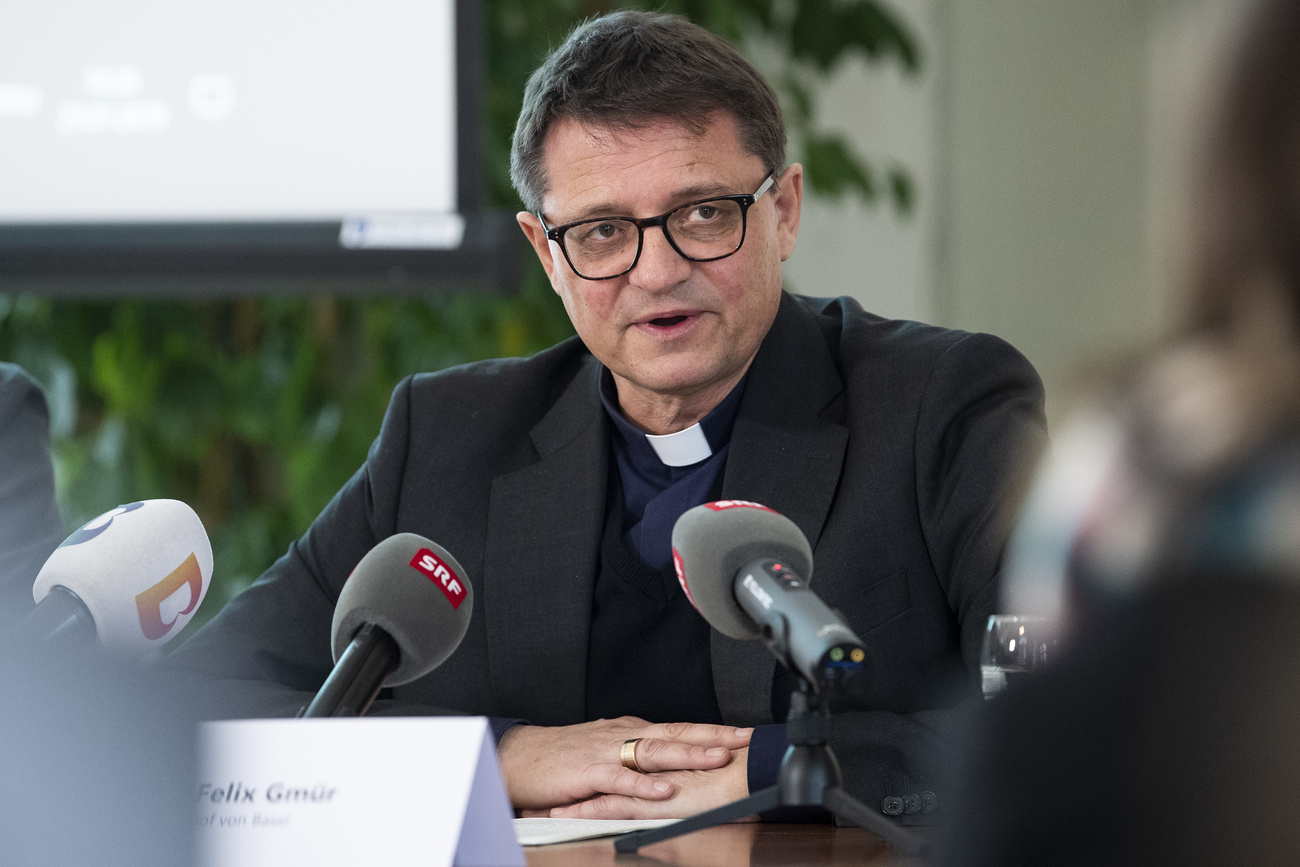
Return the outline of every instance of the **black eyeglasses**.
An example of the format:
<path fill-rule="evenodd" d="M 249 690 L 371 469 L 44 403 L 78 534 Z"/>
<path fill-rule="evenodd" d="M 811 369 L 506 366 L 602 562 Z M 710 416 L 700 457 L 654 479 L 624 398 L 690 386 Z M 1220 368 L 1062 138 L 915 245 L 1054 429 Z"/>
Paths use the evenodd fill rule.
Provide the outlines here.
<path fill-rule="evenodd" d="M 740 249 L 745 237 L 748 209 L 775 184 L 775 176 L 770 174 L 753 194 L 726 195 L 687 203 L 658 216 L 641 219 L 626 217 L 605 217 L 584 220 L 552 228 L 547 226 L 545 218 L 538 213 L 548 239 L 558 243 L 572 269 L 579 277 L 589 280 L 613 279 L 629 272 L 636 266 L 643 246 L 644 229 L 656 226 L 661 227 L 670 245 L 682 256 L 690 261 L 707 262 L 729 257 Z"/>

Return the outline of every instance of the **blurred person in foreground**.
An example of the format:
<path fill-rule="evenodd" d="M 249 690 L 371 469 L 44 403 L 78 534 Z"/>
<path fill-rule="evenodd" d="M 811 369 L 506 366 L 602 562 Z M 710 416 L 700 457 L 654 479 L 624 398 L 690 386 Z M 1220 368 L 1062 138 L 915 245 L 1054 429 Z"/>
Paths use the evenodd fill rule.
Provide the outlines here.
<path fill-rule="evenodd" d="M 32 586 L 42 565 L 64 538 L 64 529 L 55 499 L 53 466 L 50 452 L 49 415 L 44 394 L 34 379 L 18 365 L 0 362 L 0 630 L 10 627 L 33 609 Z"/>
<path fill-rule="evenodd" d="M 104 867 L 173 867 L 190 863 L 194 820 L 192 766 L 195 719 L 188 709 L 193 703 L 180 697 L 189 686 L 187 678 L 154 670 L 145 672 L 129 661 L 108 657 L 98 645 L 78 649 L 33 643 L 13 629 L 34 607 L 32 586 L 43 564 L 66 535 L 55 503 L 47 405 L 40 387 L 20 366 L 0 362 L 0 830 L 0 862 L 17 867 L 60 867 L 71 864 L 95 864 Z"/>
<path fill-rule="evenodd" d="M 381 698 L 375 713 L 477 713 L 492 717 L 506 789 L 518 810 L 591 818 L 683 817 L 772 785 L 786 744 L 784 718 L 793 685 L 761 643 L 727 640 L 695 612 L 674 577 L 669 534 L 686 509 L 717 499 L 758 501 L 792 518 L 814 545 L 814 589 L 840 610 L 875 655 L 871 709 L 836 713 L 830 731 L 849 792 L 873 807 L 906 793 L 934 791 L 939 811 L 902 816 L 907 823 L 941 819 L 953 757 L 953 705 L 975 696 L 979 637 L 996 597 L 997 575 L 1024 464 L 1044 440 L 1041 383 L 1024 357 L 998 338 L 877 318 L 849 298 L 815 299 L 783 292 L 781 265 L 794 251 L 802 198 L 803 167 L 785 162 L 785 131 L 774 92 L 729 43 L 678 16 L 621 11 L 582 24 L 530 78 L 514 139 L 511 175 L 526 207 L 517 217 L 578 335 L 528 359 L 496 360 L 408 378 L 399 384 L 368 460 L 287 554 L 180 649 L 177 662 L 244 687 L 244 713 L 294 713 L 329 676 L 332 611 L 349 572 L 374 544 L 406 530 L 443 544 L 463 565 L 477 596 L 465 641 L 443 666 Z"/>
<path fill-rule="evenodd" d="M 145 671 L 135 662 L 114 657 L 99 646 L 76 648 L 35 645 L 0 634 L 0 820 L 0 862 L 9 867 L 65 867 L 79 864 L 100 867 L 181 867 L 191 863 L 196 814 L 194 764 L 196 722 L 192 678 L 155 667 Z"/>
<path fill-rule="evenodd" d="M 1226 82 L 1224 99 L 1206 151 L 1184 328 L 1121 375 L 1062 427 L 1009 553 L 1003 610 L 1054 615 L 1068 644 L 1057 665 L 989 701 L 987 748 L 971 766 L 945 858 L 949 864 L 1290 864 L 1300 851 L 1300 437 L 1300 2 L 1271 0 L 1253 9 Z"/>

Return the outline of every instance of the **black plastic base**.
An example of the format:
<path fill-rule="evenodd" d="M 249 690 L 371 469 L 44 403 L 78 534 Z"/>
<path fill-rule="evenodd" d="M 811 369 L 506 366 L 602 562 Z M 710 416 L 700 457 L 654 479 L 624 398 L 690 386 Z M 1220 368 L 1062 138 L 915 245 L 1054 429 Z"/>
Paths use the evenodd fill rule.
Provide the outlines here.
<path fill-rule="evenodd" d="M 792 803 L 783 801 L 779 784 L 742 799 L 662 827 L 631 832 L 614 840 L 616 852 L 634 853 L 641 847 L 737 820 L 749 815 L 784 806 L 822 806 L 839 818 L 877 834 L 902 854 L 915 855 L 924 853 L 927 841 L 873 812 L 838 786 L 823 789 L 816 803 L 812 804 L 803 801 Z"/>
<path fill-rule="evenodd" d="M 787 728 L 792 743 L 782 761 L 777 785 L 752 794 L 742 799 L 659 828 L 631 832 L 615 839 L 616 852 L 635 853 L 640 847 L 732 821 L 779 807 L 823 807 L 839 818 L 877 834 L 902 854 L 913 855 L 922 854 L 927 844 L 921 837 L 901 827 L 857 801 L 842 788 L 842 777 L 838 762 L 826 739 L 829 726 L 828 713 L 823 703 L 819 711 L 811 710 L 807 693 L 796 692 L 792 699 L 792 712 Z"/>

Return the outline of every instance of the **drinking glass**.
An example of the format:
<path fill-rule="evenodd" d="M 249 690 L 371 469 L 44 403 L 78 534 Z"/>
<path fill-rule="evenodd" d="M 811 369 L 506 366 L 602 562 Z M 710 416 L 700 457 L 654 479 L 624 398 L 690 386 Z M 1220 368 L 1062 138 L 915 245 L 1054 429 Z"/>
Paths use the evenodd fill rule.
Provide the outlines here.
<path fill-rule="evenodd" d="M 1016 680 L 1045 666 L 1055 659 L 1058 645 L 1055 624 L 1051 617 L 1001 614 L 990 616 L 981 651 L 981 678 L 983 695 L 987 699 L 1001 692 L 1010 680 Z"/>

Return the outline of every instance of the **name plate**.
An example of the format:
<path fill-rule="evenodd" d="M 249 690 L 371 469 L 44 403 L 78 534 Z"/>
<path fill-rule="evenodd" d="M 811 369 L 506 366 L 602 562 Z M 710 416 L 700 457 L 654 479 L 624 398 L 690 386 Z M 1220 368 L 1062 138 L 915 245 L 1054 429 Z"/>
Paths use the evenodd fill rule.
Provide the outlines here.
<path fill-rule="evenodd" d="M 198 863 L 207 867 L 254 867 L 285 864 L 354 865 L 361 863 L 450 867 L 524 867 L 524 856 L 512 829 L 513 812 L 507 798 L 487 720 L 480 717 L 249 720 L 206 723 L 199 728 L 199 775 L 196 783 Z"/>

